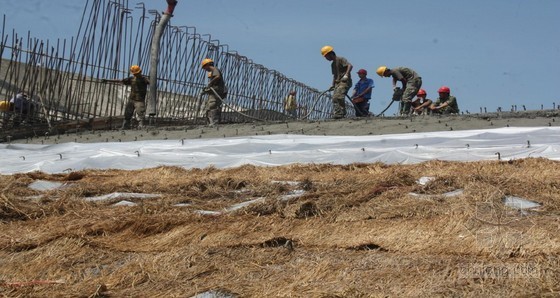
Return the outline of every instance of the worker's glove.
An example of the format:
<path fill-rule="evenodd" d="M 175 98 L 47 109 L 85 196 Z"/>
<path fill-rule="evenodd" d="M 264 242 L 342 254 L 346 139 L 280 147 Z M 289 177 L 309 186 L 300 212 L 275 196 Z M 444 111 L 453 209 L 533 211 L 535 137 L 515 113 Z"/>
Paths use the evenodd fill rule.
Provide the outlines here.
<path fill-rule="evenodd" d="M 335 86 L 334 85 L 332 86 L 327 90 L 330 91 L 334 91 L 335 90 Z"/>
<path fill-rule="evenodd" d="M 342 82 L 347 82 L 348 80 L 348 76 L 346 75 L 344 75 L 341 79 Z"/>
<path fill-rule="evenodd" d="M 106 79 L 101 79 L 101 83 L 106 83 L 109 81 Z"/>
<path fill-rule="evenodd" d="M 204 87 L 203 90 L 204 93 L 210 93 L 211 91 L 211 87 Z"/>

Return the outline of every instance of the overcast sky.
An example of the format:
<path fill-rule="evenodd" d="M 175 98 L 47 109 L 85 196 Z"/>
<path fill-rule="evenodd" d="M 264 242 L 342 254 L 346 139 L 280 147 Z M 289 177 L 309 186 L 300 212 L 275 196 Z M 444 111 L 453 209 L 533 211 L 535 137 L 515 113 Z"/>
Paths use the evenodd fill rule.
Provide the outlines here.
<path fill-rule="evenodd" d="M 424 0 L 381 1 L 365 0 L 336 1 L 332 0 L 179 0 L 171 25 L 195 26 L 200 33 L 207 33 L 253 61 L 320 90 L 327 89 L 331 83 L 330 64 L 319 53 L 323 45 L 332 45 L 338 55 L 346 57 L 355 67 L 353 77 L 358 69 L 365 68 L 375 83 L 372 112 L 381 111 L 388 103 L 392 93 L 390 78 L 379 78 L 374 72 L 379 65 L 411 67 L 421 75 L 429 98 L 436 99 L 439 86 L 448 85 L 463 111 L 479 112 L 481 106 L 493 111 L 499 106 L 508 111 L 512 105 L 525 105 L 530 109 L 539 109 L 542 103 L 548 108 L 560 103 L 557 84 L 560 80 L 560 0 Z M 76 33 L 85 1 L 67 0 L 2 0 L 2 12 L 6 14 L 6 30 L 14 28 L 21 34 L 31 30 L 33 36 L 40 38 L 68 38 Z M 145 0 L 147 8 L 163 11 L 167 6 L 164 0 Z"/>

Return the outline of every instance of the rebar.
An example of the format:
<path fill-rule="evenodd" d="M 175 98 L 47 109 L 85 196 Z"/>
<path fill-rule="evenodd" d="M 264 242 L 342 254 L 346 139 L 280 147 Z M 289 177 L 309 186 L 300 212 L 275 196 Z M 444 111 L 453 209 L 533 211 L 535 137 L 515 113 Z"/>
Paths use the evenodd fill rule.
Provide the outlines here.
<path fill-rule="evenodd" d="M 0 139 L 15 132 L 27 132 L 55 128 L 65 130 L 72 128 L 92 129 L 96 125 L 107 124 L 114 129 L 122 119 L 129 89 L 121 84 L 103 84 L 100 79 L 122 79 L 129 76 L 129 66 L 136 63 L 147 72 L 152 67 L 149 54 L 155 28 L 161 16 L 156 9 L 148 9 L 144 3 L 136 3 L 130 8 L 127 0 L 93 0 L 86 3 L 76 35 L 69 41 L 60 39 L 55 42 L 33 38 L 30 31 L 26 39 L 14 31 L 10 33 L 5 30 L 6 16 L 3 21 L 0 43 L 0 100 L 8 100 L 21 91 L 27 91 L 33 112 L 15 117 L 14 112 L 0 112 Z M 160 57 L 157 67 L 157 81 L 152 83 L 157 89 L 154 111 L 158 123 L 191 124 L 200 123 L 203 116 L 201 106 L 204 99 L 199 96 L 202 89 L 207 84 L 207 76 L 200 66 L 200 62 L 207 57 L 214 59 L 216 66 L 221 69 L 229 91 L 225 101 L 227 105 L 222 112 L 222 122 L 228 123 L 254 121 L 254 117 L 264 121 L 285 121 L 292 118 L 284 111 L 283 101 L 291 90 L 296 90 L 300 119 L 314 120 L 330 118 L 332 114 L 332 105 L 329 94 L 313 88 L 257 63 L 233 50 L 226 44 L 208 34 L 199 34 L 195 26 L 179 26 L 167 24 L 161 38 Z M 23 117 L 26 121 L 16 123 L 13 119 Z M 353 115 L 353 107 L 349 105 L 348 114 Z"/>

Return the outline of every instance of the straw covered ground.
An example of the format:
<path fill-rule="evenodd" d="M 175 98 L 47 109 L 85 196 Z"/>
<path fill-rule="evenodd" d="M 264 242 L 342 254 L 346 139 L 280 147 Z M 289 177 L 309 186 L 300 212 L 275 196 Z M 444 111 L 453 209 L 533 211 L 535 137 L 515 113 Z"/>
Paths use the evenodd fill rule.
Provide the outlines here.
<path fill-rule="evenodd" d="M 76 172 L 65 174 L 26 173 L 0 177 L 0 295 L 13 297 L 189 297 L 206 292 L 207 297 L 259 297 L 282 296 L 306 297 L 499 296 L 559 296 L 559 287 L 560 163 L 545 159 L 530 158 L 521 160 L 462 163 L 434 161 L 413 165 L 357 164 L 347 165 L 293 165 L 278 167 L 245 166 L 221 170 L 213 168 L 187 170 L 173 167 L 129 171 L 117 170 Z M 129 199 L 136 206 L 114 206 L 120 198 L 91 201 L 86 199 L 118 192 L 160 194 L 157 198 Z M 505 206 L 503 199 L 517 197 L 541 203 L 541 208 L 522 211 Z M 40 180 L 65 182 L 65 187 L 43 192 L 30 189 L 27 185 Z M 418 183 L 425 177 L 432 178 L 426 184 Z"/>

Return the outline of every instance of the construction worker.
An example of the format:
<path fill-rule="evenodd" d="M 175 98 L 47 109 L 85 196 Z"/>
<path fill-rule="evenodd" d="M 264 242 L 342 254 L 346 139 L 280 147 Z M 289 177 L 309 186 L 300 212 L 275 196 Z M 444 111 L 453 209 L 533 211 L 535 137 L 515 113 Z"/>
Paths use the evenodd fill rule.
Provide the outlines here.
<path fill-rule="evenodd" d="M 290 90 L 289 95 L 285 98 L 284 103 L 284 108 L 288 114 L 292 117 L 297 119 L 297 109 L 296 92 L 295 90 Z"/>
<path fill-rule="evenodd" d="M 357 73 L 360 79 L 355 86 L 351 97 L 355 107 L 356 117 L 366 117 L 370 115 L 369 109 L 370 105 L 369 101 L 370 101 L 372 95 L 372 91 L 374 87 L 374 81 L 367 77 L 367 71 L 364 69 L 360 69 Z"/>
<path fill-rule="evenodd" d="M 351 72 L 353 66 L 343 57 L 337 56 L 332 46 L 327 45 L 321 48 L 321 53 L 328 61 L 332 61 L 331 66 L 333 77 L 332 85 L 329 89 L 329 91 L 334 91 L 332 98 L 334 115 L 333 119 L 340 119 L 345 117 L 346 113 L 345 98 L 352 85 Z"/>
<path fill-rule="evenodd" d="M 10 102 L 6 100 L 2 100 L 4 101 L 0 101 L 0 112 L 7 112 L 11 110 Z"/>
<path fill-rule="evenodd" d="M 441 114 L 459 114 L 459 109 L 456 97 L 450 95 L 450 88 L 446 86 L 443 86 L 438 89 L 439 96 L 435 103 L 430 106 L 430 110 L 434 113 Z"/>
<path fill-rule="evenodd" d="M 412 114 L 414 115 L 418 115 L 422 114 L 427 110 L 428 110 L 431 104 L 432 104 L 432 100 L 425 98 L 427 97 L 427 93 L 424 89 L 420 89 L 417 94 L 417 97 L 411 102 Z"/>
<path fill-rule="evenodd" d="M 137 65 L 131 65 L 130 70 L 132 76 L 119 80 L 102 79 L 101 82 L 104 83 L 110 82 L 115 83 L 121 83 L 131 88 L 128 100 L 125 107 L 125 112 L 122 129 L 129 129 L 131 126 L 131 121 L 134 114 L 135 114 L 138 121 L 138 127 L 142 128 L 146 110 L 145 101 L 147 92 L 147 88 L 150 83 L 147 77 L 142 75 L 142 69 Z"/>
<path fill-rule="evenodd" d="M 29 121 L 32 115 L 35 110 L 33 103 L 29 99 L 27 92 L 21 91 L 14 96 L 14 97 L 10 99 L 10 106 L 13 111 L 13 126 L 19 126 L 23 122 Z"/>
<path fill-rule="evenodd" d="M 207 94 L 208 96 L 205 109 L 205 113 L 208 121 L 208 125 L 211 127 L 219 123 L 220 122 L 221 114 L 222 100 L 226 98 L 227 94 L 227 87 L 221 71 L 214 65 L 214 60 L 207 58 L 202 60 L 201 66 L 207 73 L 209 81 L 207 85 L 203 90 L 203 93 Z"/>
<path fill-rule="evenodd" d="M 400 111 L 399 111 L 401 115 L 407 115 L 410 113 L 410 109 L 412 100 L 417 94 L 422 85 L 422 80 L 420 76 L 413 70 L 409 68 L 403 67 L 397 67 L 393 69 L 390 69 L 386 66 L 380 66 L 376 72 L 379 76 L 384 77 L 388 77 L 392 76 L 393 80 L 392 84 L 394 92 L 398 92 L 397 82 L 400 81 L 402 84 L 402 89 L 403 94 L 401 100 L 401 107 Z"/>
<path fill-rule="evenodd" d="M 1 120 L 0 125 L 1 128 L 6 128 L 8 125 L 10 119 L 11 113 L 10 113 L 13 109 L 13 107 L 8 100 L 4 100 L 0 101 L 0 116 Z"/>

